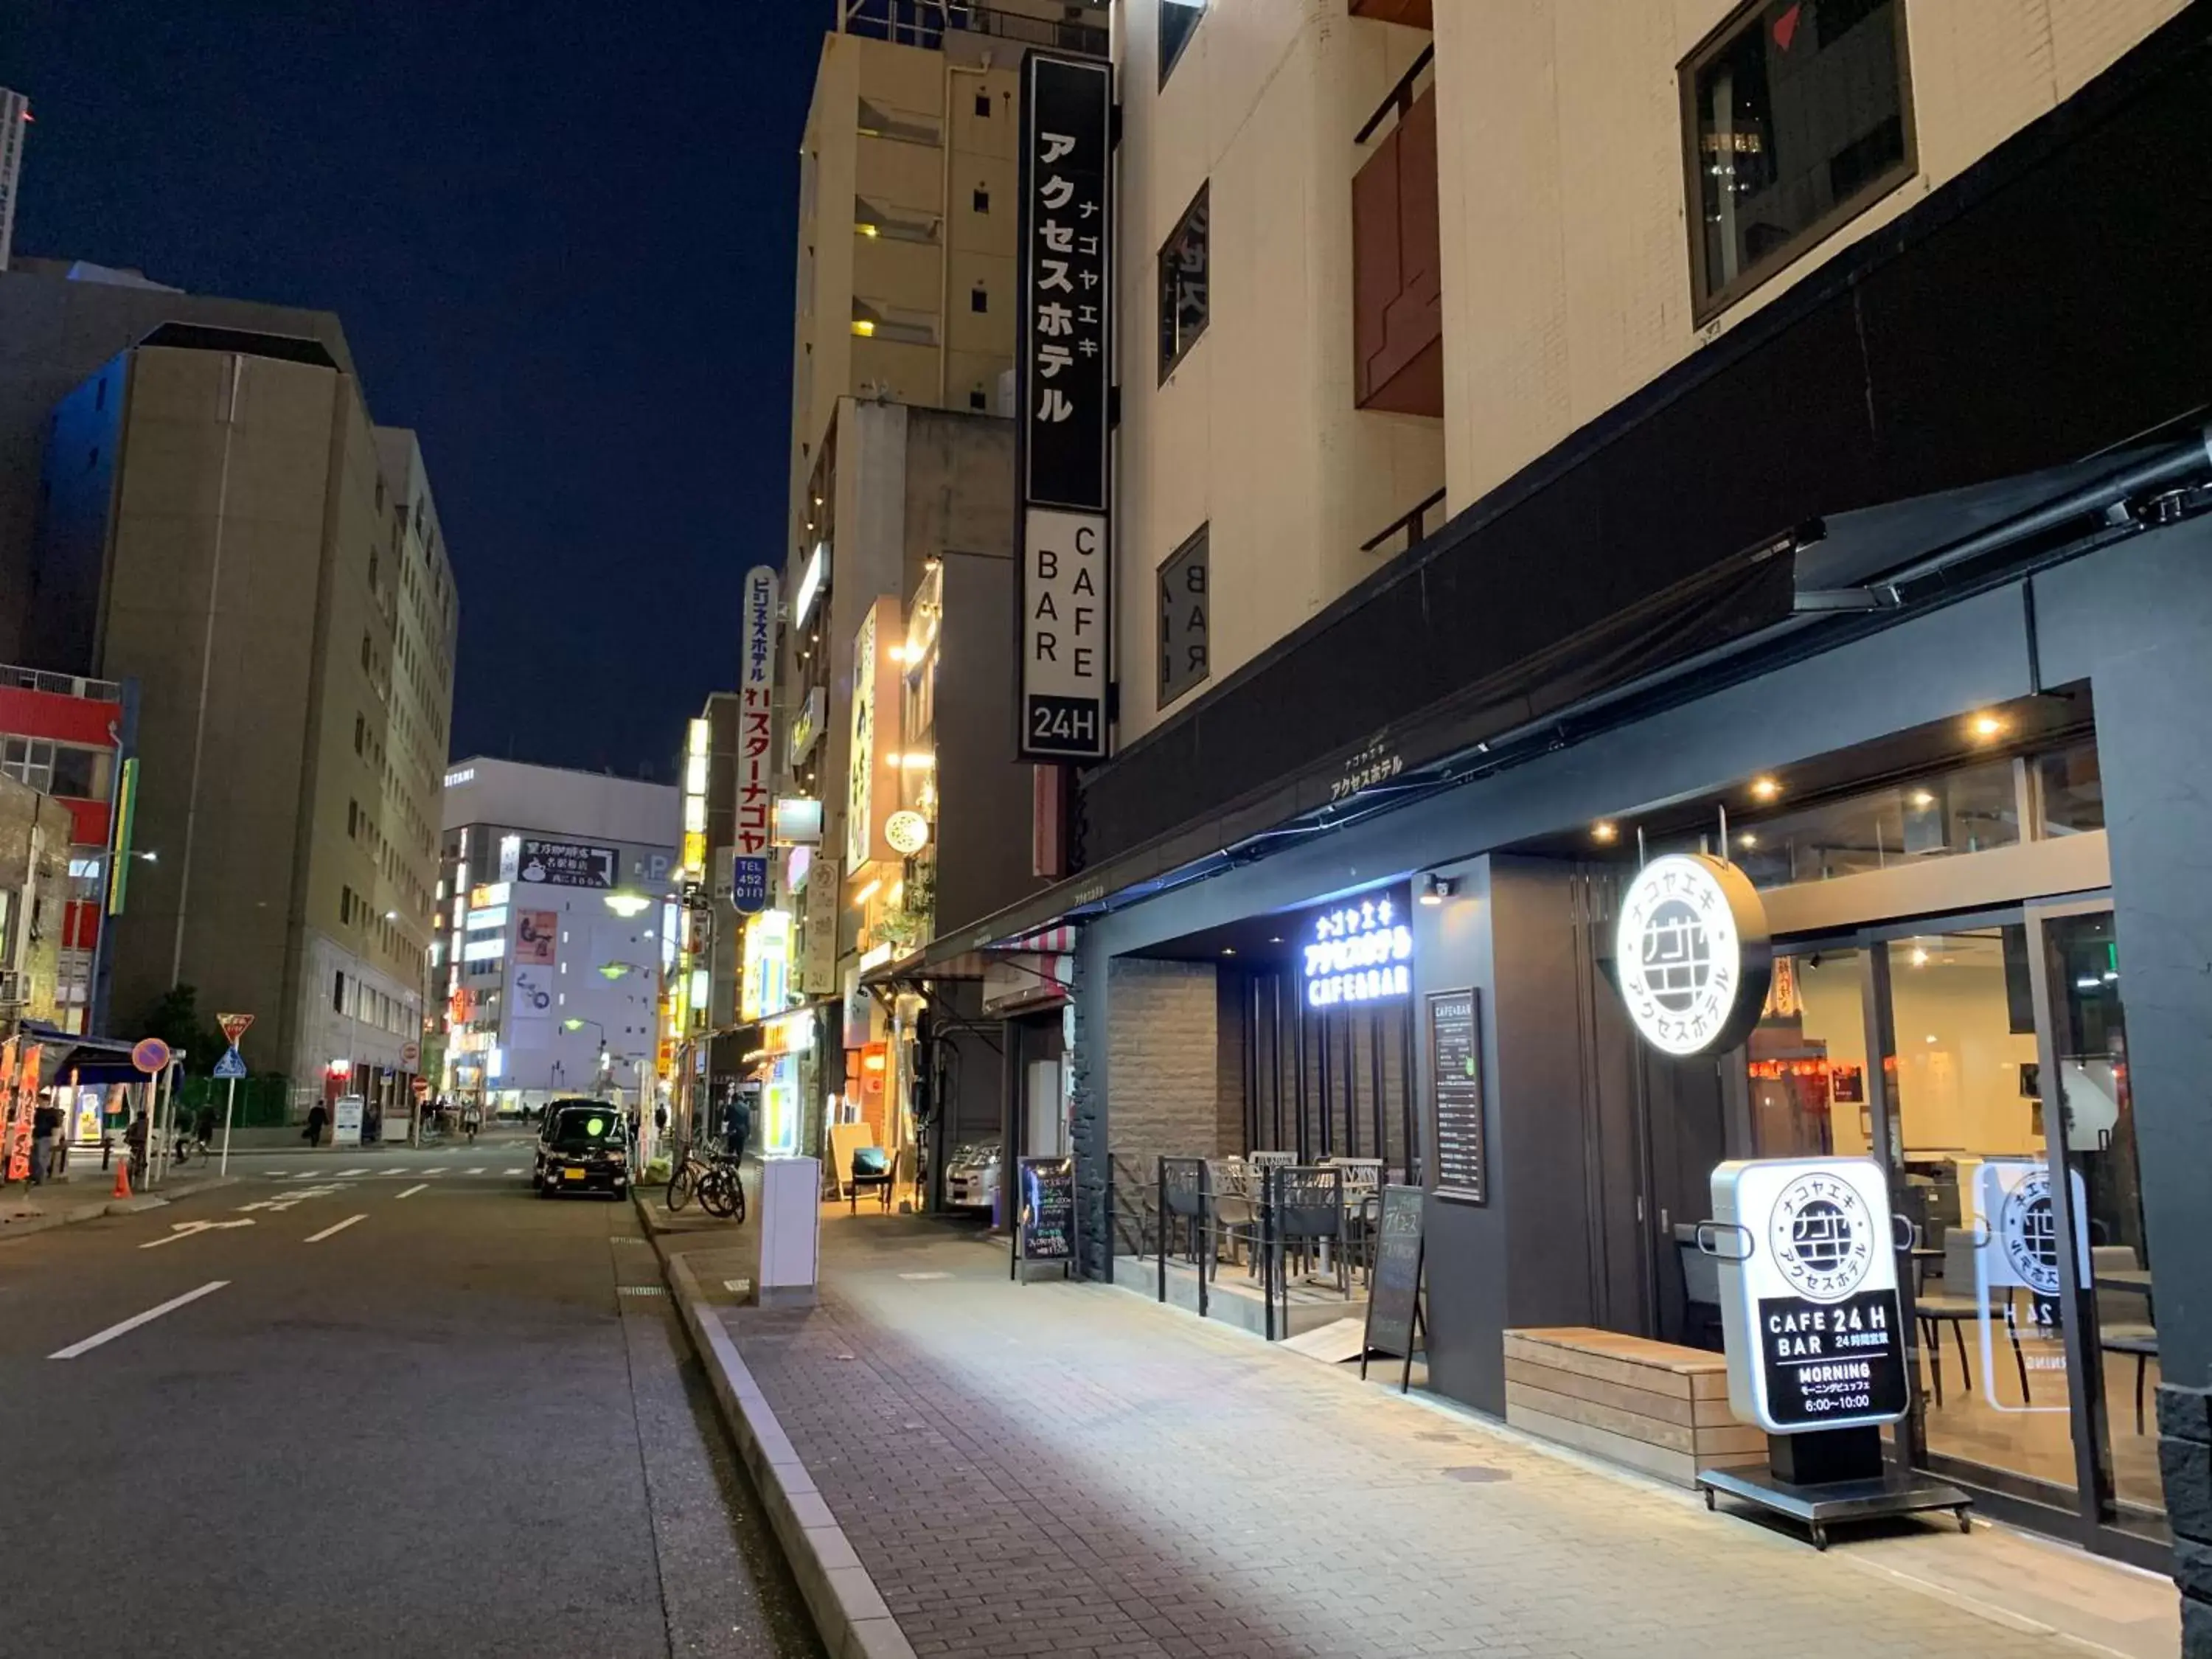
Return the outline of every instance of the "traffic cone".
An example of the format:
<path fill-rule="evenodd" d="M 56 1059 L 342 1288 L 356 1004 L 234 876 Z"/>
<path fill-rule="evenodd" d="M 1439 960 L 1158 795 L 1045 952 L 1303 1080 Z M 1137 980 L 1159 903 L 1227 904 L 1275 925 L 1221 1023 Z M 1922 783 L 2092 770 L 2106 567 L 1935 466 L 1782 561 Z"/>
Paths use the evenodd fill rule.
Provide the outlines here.
<path fill-rule="evenodd" d="M 130 1158 L 126 1156 L 115 1161 L 115 1178 L 112 1195 L 114 1199 L 127 1199 L 132 1196 L 129 1176 Z"/>

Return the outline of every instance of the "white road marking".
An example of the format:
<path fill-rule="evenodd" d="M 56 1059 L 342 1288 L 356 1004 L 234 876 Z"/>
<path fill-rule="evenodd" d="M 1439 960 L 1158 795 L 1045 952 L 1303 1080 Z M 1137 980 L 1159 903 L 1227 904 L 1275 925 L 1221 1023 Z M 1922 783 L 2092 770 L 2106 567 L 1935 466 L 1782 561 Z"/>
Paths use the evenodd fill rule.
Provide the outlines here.
<path fill-rule="evenodd" d="M 140 1249 L 157 1248 L 202 1231 L 252 1226 L 254 1223 L 251 1216 L 222 1222 L 198 1220 L 172 1224 L 171 1234 L 139 1245 Z"/>
<path fill-rule="evenodd" d="M 276 1197 L 254 1201 L 237 1207 L 240 1213 L 264 1211 L 274 1212 L 285 1212 L 310 1199 L 332 1195 L 345 1189 L 338 1184 L 315 1187 L 292 1188 Z"/>
<path fill-rule="evenodd" d="M 524 1169 L 519 1167 L 504 1170 L 501 1173 L 507 1176 L 518 1176 L 526 1173 Z"/>
<path fill-rule="evenodd" d="M 463 1173 L 466 1176 L 474 1176 L 485 1175 L 488 1171 L 485 1166 L 477 1166 L 465 1170 Z"/>
<path fill-rule="evenodd" d="M 428 1182 L 419 1182 L 415 1185 L 401 1191 L 396 1196 L 399 1199 L 405 1199 L 427 1189 Z"/>
<path fill-rule="evenodd" d="M 361 1221 L 367 1218 L 366 1214 L 356 1214 L 314 1235 L 309 1236 L 304 1242 L 312 1243 L 323 1241 Z"/>
<path fill-rule="evenodd" d="M 337 1179 L 357 1178 L 372 1173 L 368 1168 L 356 1168 L 338 1172 Z"/>
<path fill-rule="evenodd" d="M 217 1279 L 131 1317 L 48 1356 L 52 1360 L 72 1359 L 136 1328 L 226 1286 L 228 1282 Z"/>

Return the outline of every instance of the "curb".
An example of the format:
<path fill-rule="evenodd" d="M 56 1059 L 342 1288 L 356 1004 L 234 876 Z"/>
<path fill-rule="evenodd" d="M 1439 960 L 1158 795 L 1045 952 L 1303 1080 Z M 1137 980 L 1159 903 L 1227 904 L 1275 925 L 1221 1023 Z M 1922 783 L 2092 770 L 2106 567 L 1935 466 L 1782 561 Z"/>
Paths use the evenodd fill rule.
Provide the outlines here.
<path fill-rule="evenodd" d="M 644 1206 L 632 1197 L 660 1263 L 686 1331 L 708 1371 L 720 1413 L 759 1494 L 830 1659 L 914 1659 L 914 1650 L 795 1450 L 727 1333 L 711 1312 L 690 1265 L 667 1249 Z"/>
<path fill-rule="evenodd" d="M 177 1190 L 140 1194 L 121 1200 L 108 1198 L 91 1200 L 70 1209 L 11 1222 L 0 1222 L 0 1243 L 60 1227 L 112 1216 L 131 1214 L 165 1206 L 175 1200 L 236 1184 L 241 1177 L 222 1176 L 194 1182 Z"/>

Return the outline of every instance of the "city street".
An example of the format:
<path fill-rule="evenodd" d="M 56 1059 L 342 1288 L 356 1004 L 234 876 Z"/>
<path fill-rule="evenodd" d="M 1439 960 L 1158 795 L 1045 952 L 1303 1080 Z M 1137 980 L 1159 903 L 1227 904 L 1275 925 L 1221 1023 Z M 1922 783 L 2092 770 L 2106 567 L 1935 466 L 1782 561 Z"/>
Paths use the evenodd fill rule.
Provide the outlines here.
<path fill-rule="evenodd" d="M 0 1246 L 0 1387 L 9 1501 L 0 1508 L 0 1555 L 9 1561 L 10 1651 L 150 1655 L 782 1655 L 818 1650 L 786 1570 L 729 1451 L 629 1205 L 599 1200 L 539 1202 L 526 1186 L 530 1140 L 510 1132 L 450 1152 L 344 1149 L 233 1159 L 239 1183 L 144 1212 L 58 1229 Z"/>

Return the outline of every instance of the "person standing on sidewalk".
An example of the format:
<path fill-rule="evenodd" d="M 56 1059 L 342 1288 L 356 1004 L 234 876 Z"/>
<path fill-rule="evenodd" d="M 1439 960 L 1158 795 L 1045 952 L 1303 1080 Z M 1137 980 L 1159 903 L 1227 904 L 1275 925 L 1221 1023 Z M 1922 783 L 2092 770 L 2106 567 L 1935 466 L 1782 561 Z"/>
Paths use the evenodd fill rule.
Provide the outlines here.
<path fill-rule="evenodd" d="M 43 1100 L 33 1112 L 30 1162 L 30 1181 L 33 1185 L 44 1184 L 62 1116 L 60 1109 Z"/>
<path fill-rule="evenodd" d="M 329 1119 L 327 1107 L 319 1099 L 310 1109 L 303 1137 L 311 1147 L 319 1146 L 324 1128 Z"/>

